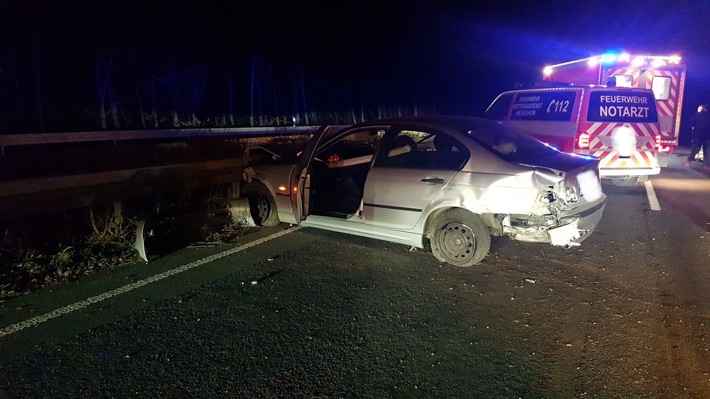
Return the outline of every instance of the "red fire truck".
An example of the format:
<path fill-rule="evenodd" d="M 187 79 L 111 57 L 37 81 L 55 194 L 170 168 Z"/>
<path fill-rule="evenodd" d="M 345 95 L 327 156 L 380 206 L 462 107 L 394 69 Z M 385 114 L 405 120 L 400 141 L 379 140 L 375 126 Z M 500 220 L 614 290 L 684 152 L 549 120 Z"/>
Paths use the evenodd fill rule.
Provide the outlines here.
<path fill-rule="evenodd" d="M 654 93 L 656 101 L 661 132 L 658 147 L 658 151 L 671 153 L 678 144 L 679 133 L 686 72 L 686 66 L 682 64 L 680 56 L 637 55 L 626 53 L 619 54 L 608 53 L 601 55 L 575 60 L 545 67 L 543 73 L 544 80 L 552 82 L 563 82 L 575 85 L 602 85 L 622 87 L 637 87 L 651 89 Z"/>

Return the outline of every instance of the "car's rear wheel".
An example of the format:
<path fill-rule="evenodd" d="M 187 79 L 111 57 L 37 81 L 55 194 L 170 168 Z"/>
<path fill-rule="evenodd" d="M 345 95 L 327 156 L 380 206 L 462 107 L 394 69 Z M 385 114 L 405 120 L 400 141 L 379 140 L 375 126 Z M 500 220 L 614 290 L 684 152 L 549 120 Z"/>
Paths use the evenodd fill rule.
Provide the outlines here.
<path fill-rule="evenodd" d="M 275 201 L 268 189 L 261 183 L 257 182 L 252 182 L 245 185 L 241 190 L 241 196 L 248 199 L 251 213 L 255 223 L 262 226 L 277 226 L 280 222 L 277 211 Z"/>
<path fill-rule="evenodd" d="M 476 265 L 489 253 L 491 242 L 491 237 L 488 228 L 479 216 L 463 209 L 452 209 L 438 216 L 430 226 L 428 234 L 433 255 L 440 261 L 456 266 L 465 267 Z"/>

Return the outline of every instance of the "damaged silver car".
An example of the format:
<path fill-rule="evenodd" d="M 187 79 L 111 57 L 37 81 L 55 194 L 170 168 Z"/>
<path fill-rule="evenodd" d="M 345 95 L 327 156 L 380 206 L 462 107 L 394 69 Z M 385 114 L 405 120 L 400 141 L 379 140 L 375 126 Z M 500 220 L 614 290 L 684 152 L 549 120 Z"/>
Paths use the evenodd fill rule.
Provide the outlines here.
<path fill-rule="evenodd" d="M 491 236 L 506 236 L 516 240 L 565 246 L 578 245 L 595 230 L 602 216 L 606 200 L 600 185 L 598 159 L 565 153 L 496 122 L 474 117 L 426 116 L 380 120 L 342 128 L 321 127 L 302 150 L 283 155 L 275 151 L 267 152 L 268 163 L 250 164 L 244 173 L 245 183 L 241 194 L 248 198 L 254 220 L 261 225 L 275 225 L 282 222 L 324 229 L 430 249 L 437 260 L 458 266 L 470 266 L 479 263 L 490 250 Z M 252 149 L 251 158 L 259 151 Z"/>

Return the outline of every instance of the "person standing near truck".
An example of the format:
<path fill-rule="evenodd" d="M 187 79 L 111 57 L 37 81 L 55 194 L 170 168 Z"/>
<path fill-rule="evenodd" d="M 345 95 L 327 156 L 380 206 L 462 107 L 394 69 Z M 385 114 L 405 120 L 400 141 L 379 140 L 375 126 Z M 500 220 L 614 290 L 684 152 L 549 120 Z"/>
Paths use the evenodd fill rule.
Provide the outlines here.
<path fill-rule="evenodd" d="M 694 161 L 701 148 L 703 149 L 703 165 L 706 170 L 710 170 L 710 105 L 704 104 L 706 105 L 700 105 L 697 110 L 698 112 L 692 116 L 689 123 L 692 140 L 692 148 L 689 156 L 684 163 L 686 167 L 690 167 L 690 162 Z"/>

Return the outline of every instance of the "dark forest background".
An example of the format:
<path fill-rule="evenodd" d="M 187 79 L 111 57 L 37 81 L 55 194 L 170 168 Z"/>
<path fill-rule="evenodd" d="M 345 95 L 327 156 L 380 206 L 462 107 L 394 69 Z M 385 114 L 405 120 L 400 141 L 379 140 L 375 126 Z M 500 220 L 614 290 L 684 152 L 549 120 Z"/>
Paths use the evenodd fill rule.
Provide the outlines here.
<path fill-rule="evenodd" d="M 534 6 L 529 2 L 501 1 L 488 3 L 408 1 L 249 1 L 133 0 L 117 1 L 48 0 L 2 1 L 0 21 L 0 133 L 17 133 L 182 127 L 206 127 L 307 124 L 354 122 L 377 117 L 421 113 L 448 113 L 480 115 L 499 92 L 511 88 L 515 82 L 537 80 L 544 65 L 579 58 L 624 46 L 650 53 L 680 53 L 689 64 L 689 86 L 686 98 L 690 109 L 704 101 L 708 83 L 705 2 L 678 1 L 668 13 L 668 3 L 623 1 L 568 4 L 557 0 Z"/>

